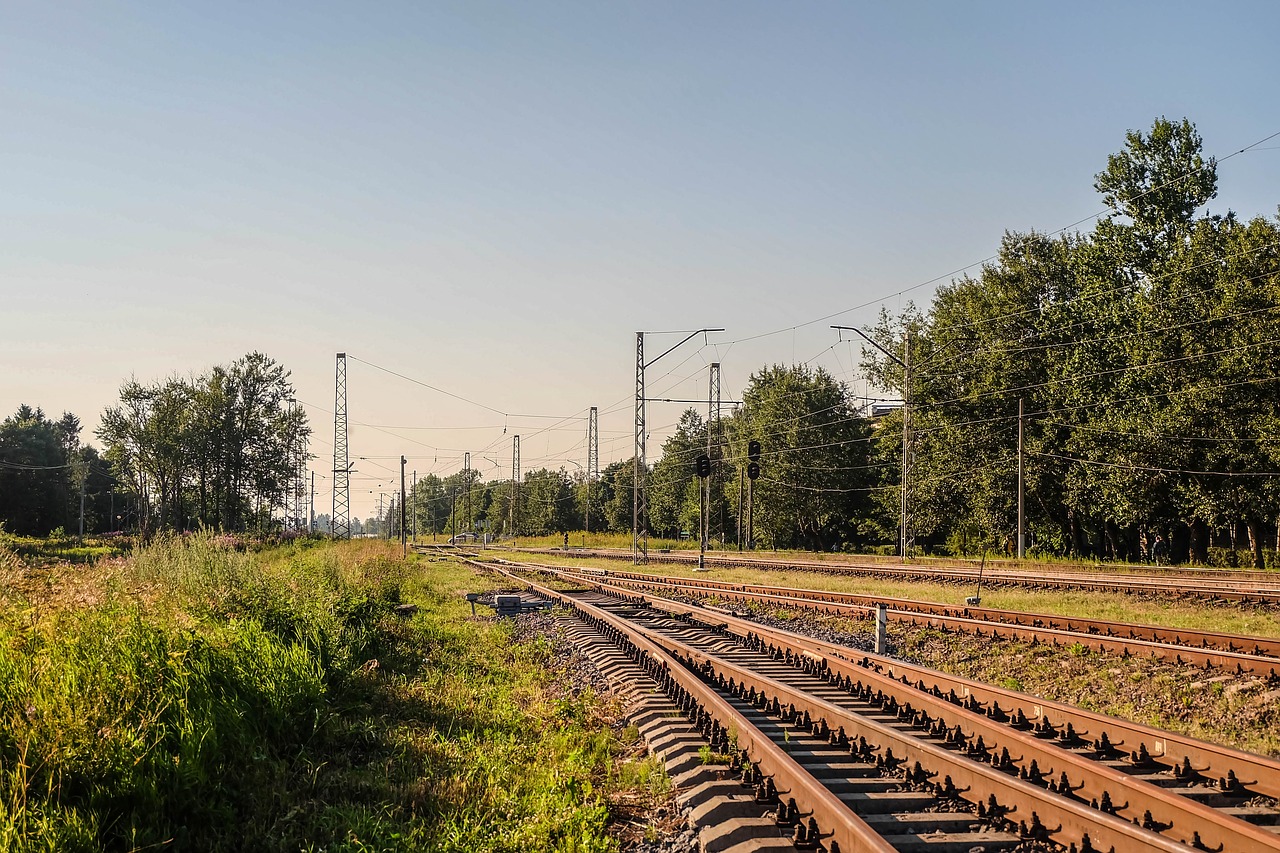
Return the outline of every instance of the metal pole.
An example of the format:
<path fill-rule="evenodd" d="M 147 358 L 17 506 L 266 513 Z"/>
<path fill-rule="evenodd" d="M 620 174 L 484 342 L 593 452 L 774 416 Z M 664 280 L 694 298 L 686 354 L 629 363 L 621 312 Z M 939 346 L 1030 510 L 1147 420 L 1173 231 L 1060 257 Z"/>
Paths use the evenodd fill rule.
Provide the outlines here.
<path fill-rule="evenodd" d="M 899 544 L 902 561 L 907 563 L 913 538 L 910 533 L 909 504 L 910 479 L 912 472 L 913 452 L 910 422 L 911 394 L 911 370 L 910 365 L 911 331 L 908 327 L 904 335 L 904 352 L 902 360 L 857 327 L 836 325 L 830 328 L 855 332 L 891 360 L 903 368 L 903 431 L 900 533 Z"/>
<path fill-rule="evenodd" d="M 737 549 L 739 552 L 743 551 L 744 537 L 743 523 L 744 519 L 744 512 L 745 468 L 739 463 L 740 486 L 739 491 L 737 527 Z"/>
<path fill-rule="evenodd" d="M 402 557 L 407 557 L 407 546 L 408 542 L 407 533 L 407 511 L 405 477 L 405 469 L 407 462 L 406 456 L 401 455 L 401 503 L 400 536 L 402 547 Z"/>
<path fill-rule="evenodd" d="M 882 655 L 886 654 L 887 648 L 887 605 L 884 603 L 877 603 L 876 608 L 876 621 L 874 645 L 874 650 L 876 654 Z"/>
<path fill-rule="evenodd" d="M 705 489 L 699 489 L 701 523 L 704 533 L 706 528 L 707 506 L 707 494 Z M 700 550 L 698 564 L 698 571 L 705 571 L 705 555 L 707 543 L 705 535 L 700 537 Z M 703 479 L 709 480 L 710 476 Z"/>
<path fill-rule="evenodd" d="M 474 524 L 472 515 L 471 492 L 471 473 L 470 452 L 464 453 L 464 475 L 466 490 L 466 509 L 468 516 L 467 522 L 464 532 L 474 532 Z"/>
<path fill-rule="evenodd" d="M 909 561 L 909 551 L 911 543 L 911 536 L 909 528 L 909 500 L 911 469 L 911 448 L 910 409 L 911 401 L 910 356 L 910 330 L 907 331 L 904 341 L 903 413 L 902 479 L 901 488 L 901 529 L 900 542 L 901 556 L 904 563 Z"/>
<path fill-rule="evenodd" d="M 754 551 L 754 480 L 749 480 L 748 485 L 748 506 L 747 549 Z"/>
<path fill-rule="evenodd" d="M 315 473 L 313 470 L 310 475 L 311 482 L 309 508 L 309 532 L 315 534 Z"/>
<path fill-rule="evenodd" d="M 1020 561 L 1025 558 L 1024 494 L 1024 465 L 1023 442 L 1024 416 L 1024 400 L 1020 397 L 1018 411 L 1018 438 L 1017 481 L 1017 557 Z"/>
<path fill-rule="evenodd" d="M 418 535 L 418 525 L 417 527 L 419 504 L 419 496 L 416 485 L 417 477 L 415 469 L 412 476 L 412 492 L 414 497 L 413 508 L 414 506 L 413 519 L 413 540 L 416 546 Z"/>
<path fill-rule="evenodd" d="M 713 508 L 713 482 L 719 480 L 721 449 L 720 433 L 721 421 L 721 372 L 719 363 L 715 362 L 709 366 L 709 396 L 707 432 L 708 430 L 708 457 L 711 461 L 712 473 L 707 479 L 706 489 L 707 497 L 706 537 L 709 545 L 712 537 L 711 516 Z M 724 533 L 723 513 L 719 527 L 720 540 L 723 546 Z"/>

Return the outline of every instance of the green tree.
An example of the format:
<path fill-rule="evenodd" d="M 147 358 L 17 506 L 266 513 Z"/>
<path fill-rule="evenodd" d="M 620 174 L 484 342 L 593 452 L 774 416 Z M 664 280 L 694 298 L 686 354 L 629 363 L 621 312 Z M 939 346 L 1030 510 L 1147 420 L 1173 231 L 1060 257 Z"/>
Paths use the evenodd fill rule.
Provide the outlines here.
<path fill-rule="evenodd" d="M 755 487 L 755 539 L 779 547 L 800 547 L 823 551 L 846 543 L 859 548 L 872 533 L 870 493 L 877 487 L 877 466 L 871 459 L 872 424 L 856 410 L 844 386 L 820 368 L 772 366 L 753 374 L 744 393 L 742 406 L 729 423 L 731 458 L 740 463 L 747 458 L 747 443 L 754 438 L 762 443 L 762 473 Z"/>

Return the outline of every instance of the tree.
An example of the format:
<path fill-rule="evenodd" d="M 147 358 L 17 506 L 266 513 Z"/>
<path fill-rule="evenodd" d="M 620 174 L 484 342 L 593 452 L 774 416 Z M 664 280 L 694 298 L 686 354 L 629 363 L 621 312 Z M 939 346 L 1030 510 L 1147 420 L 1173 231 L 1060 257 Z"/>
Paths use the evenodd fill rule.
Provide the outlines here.
<path fill-rule="evenodd" d="M 774 365 L 751 376 L 742 405 L 729 424 L 732 459 L 746 460 L 748 441 L 760 440 L 763 450 L 762 472 L 755 488 L 755 537 L 778 547 L 802 547 L 821 551 L 844 544 L 861 545 L 870 531 L 867 520 L 872 514 L 869 495 L 876 486 L 876 467 L 870 459 L 871 423 L 855 409 L 844 386 L 823 370 L 800 365 L 788 367 Z"/>
<path fill-rule="evenodd" d="M 1177 124 L 1161 117 L 1155 121 L 1149 134 L 1131 130 L 1127 132 L 1125 150 L 1108 157 L 1107 168 L 1096 176 L 1094 186 L 1103 196 L 1104 203 L 1117 215 L 1127 217 L 1144 260 L 1152 260 L 1172 247 L 1178 234 L 1186 229 L 1197 210 L 1216 195 L 1216 161 L 1202 155 L 1202 140 L 1192 123 L 1185 119 Z"/>
<path fill-rule="evenodd" d="M 121 387 L 120 404 L 106 410 L 97 436 L 106 443 L 118 479 L 129 483 L 138 502 L 138 528 L 146 534 L 154 523 L 166 528 L 181 528 L 197 523 L 238 531 L 267 523 L 281 505 L 295 474 L 301 445 L 311 431 L 304 412 L 296 402 L 288 371 L 265 355 L 254 352 L 225 367 L 216 367 L 204 376 L 187 379 L 176 378 L 145 385 L 132 378 Z"/>
<path fill-rule="evenodd" d="M 0 518 L 11 532 L 27 535 L 43 535 L 66 522 L 68 458 L 64 432 L 40 410 L 23 405 L 0 424 Z"/>

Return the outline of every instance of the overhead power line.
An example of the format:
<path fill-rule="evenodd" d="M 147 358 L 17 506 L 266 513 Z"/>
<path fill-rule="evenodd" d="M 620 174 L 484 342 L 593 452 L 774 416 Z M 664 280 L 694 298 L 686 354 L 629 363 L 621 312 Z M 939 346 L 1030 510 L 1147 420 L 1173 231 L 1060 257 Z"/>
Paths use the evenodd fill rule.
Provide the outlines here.
<path fill-rule="evenodd" d="M 806 321 L 767 332 L 736 339 L 726 343 L 730 345 L 752 341 L 824 323 L 847 314 L 881 304 L 891 299 L 899 298 L 927 286 L 949 279 L 972 268 L 998 259 L 998 254 L 970 263 L 951 271 L 899 290 L 893 293 Z M 1051 238 L 1060 235 L 1082 224 L 1111 213 L 1108 207 L 1044 235 Z M 1220 164 L 1280 136 L 1280 130 L 1246 146 L 1214 161 Z M 1186 178 L 1192 171 L 1188 170 L 1164 183 L 1150 188 L 1129 200 L 1134 201 L 1172 185 Z"/>
<path fill-rule="evenodd" d="M 1158 473 L 1165 473 L 1187 475 L 1220 476 L 1232 478 L 1265 478 L 1280 477 L 1280 472 L 1246 472 L 1212 471 L 1179 469 L 1121 463 L 1117 463 L 1086 459 L 1071 456 L 1033 451 L 1025 451 L 1034 455 L 1083 464 L 1118 469 Z"/>

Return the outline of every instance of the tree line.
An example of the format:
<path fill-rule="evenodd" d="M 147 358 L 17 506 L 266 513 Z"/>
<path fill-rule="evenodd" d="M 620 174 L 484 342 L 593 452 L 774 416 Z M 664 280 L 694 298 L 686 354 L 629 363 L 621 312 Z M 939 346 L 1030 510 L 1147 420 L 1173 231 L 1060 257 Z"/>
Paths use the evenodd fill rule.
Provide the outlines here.
<path fill-rule="evenodd" d="M 920 552 L 971 554 L 1015 549 L 1019 431 L 1029 553 L 1130 560 L 1235 561 L 1241 552 L 1257 567 L 1276 549 L 1280 499 L 1280 323 L 1280 221 L 1203 211 L 1217 191 L 1217 167 L 1192 123 L 1161 118 L 1147 132 L 1131 131 L 1094 181 L 1108 211 L 1089 232 L 1007 232 L 993 261 L 940 289 L 925 311 L 912 306 L 866 330 L 885 352 L 866 350 L 862 366 L 877 387 L 910 400 L 908 532 Z M 892 550 L 899 533 L 904 408 L 873 419 L 843 385 L 820 368 L 772 365 L 751 376 L 740 407 L 722 420 L 711 444 L 716 462 L 708 511 L 713 541 L 737 542 L 746 443 L 754 438 L 764 446 L 761 477 L 754 485 L 754 538 L 761 547 Z M 544 533 L 584 528 L 588 498 L 593 530 L 631 531 L 633 460 L 610 464 L 588 491 L 581 474 L 542 470 L 528 474 L 513 522 L 510 483 L 473 484 L 470 515 L 460 519 L 447 494 L 466 488 L 460 475 L 419 481 L 435 532 L 469 529 L 478 520 L 494 533 Z M 647 473 L 648 531 L 659 537 L 697 536 L 700 498 L 692 460 L 707 450 L 707 420 L 690 408 Z"/>
<path fill-rule="evenodd" d="M 1161 119 L 1146 133 L 1133 131 L 1094 182 L 1109 212 L 1087 234 L 1006 233 L 994 262 L 940 290 L 927 310 L 882 317 L 874 335 L 884 348 L 912 366 L 909 379 L 899 363 L 874 352 L 864 365 L 884 389 L 909 390 L 915 443 L 914 524 L 926 543 L 998 543 L 1008 540 L 1016 525 L 1016 466 L 1020 401 L 1026 519 L 1036 551 L 1131 560 L 1166 555 L 1175 561 L 1208 561 L 1211 548 L 1248 550 L 1256 567 L 1276 545 L 1280 498 L 1280 390 L 1276 366 L 1280 348 L 1280 224 L 1274 219 L 1202 212 L 1217 190 L 1216 162 L 1202 154 L 1202 141 L 1191 122 Z"/>
<path fill-rule="evenodd" d="M 59 527 L 78 531 L 82 492 L 86 533 L 128 530 L 145 536 L 162 529 L 184 530 L 204 526 L 230 531 L 269 531 L 281 525 L 280 515 L 304 458 L 310 427 L 301 406 L 296 402 L 289 372 L 266 355 L 254 351 L 227 365 L 219 365 L 202 374 L 143 383 L 132 377 L 121 385 L 119 403 L 104 411 L 96 435 L 106 449 L 101 451 L 80 443 L 80 420 L 69 412 L 56 422 L 25 405 L 0 425 L 0 520 L 11 533 L 45 535 Z"/>

